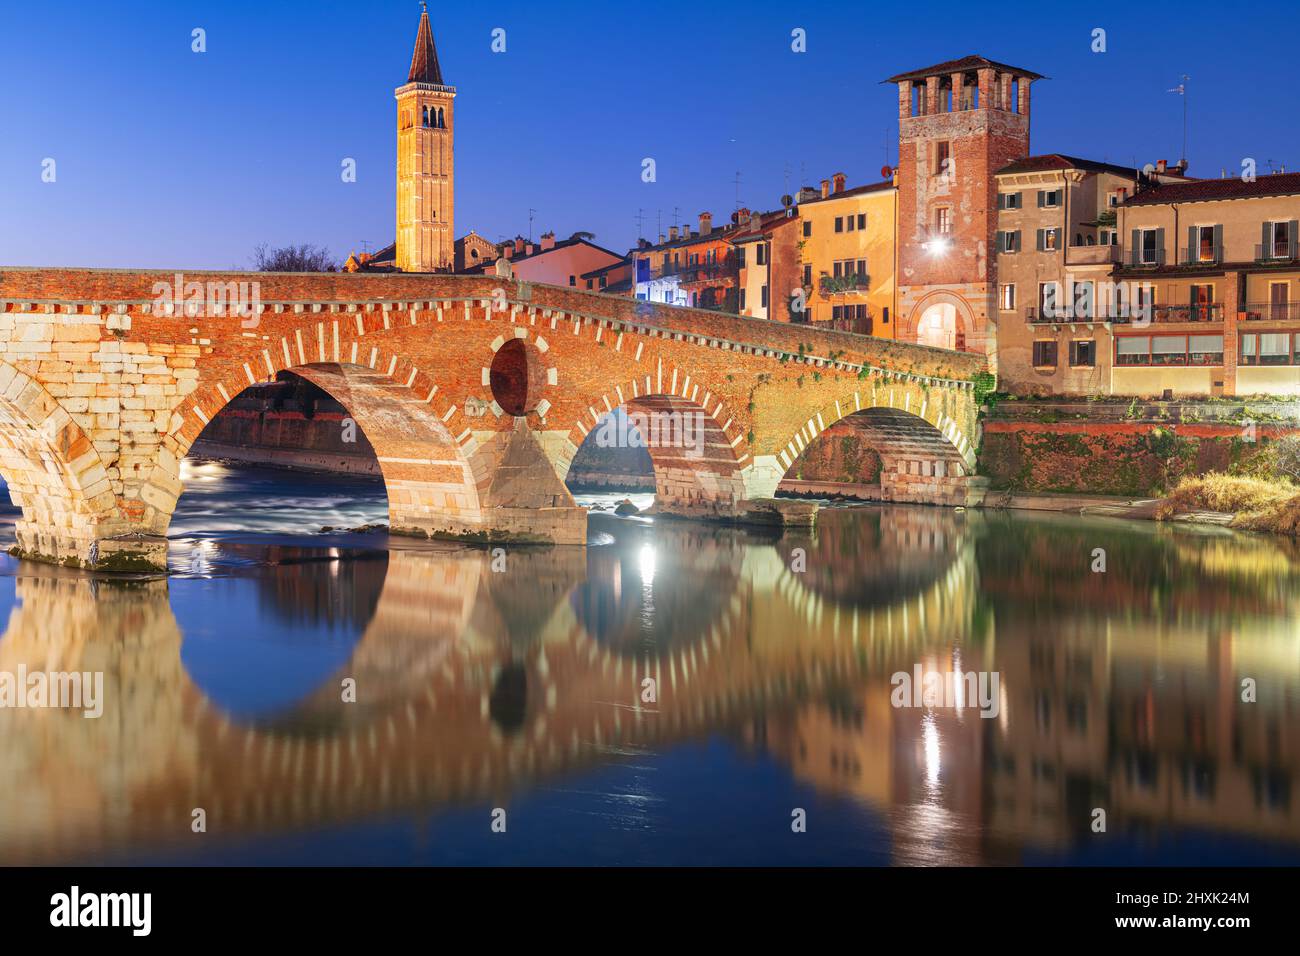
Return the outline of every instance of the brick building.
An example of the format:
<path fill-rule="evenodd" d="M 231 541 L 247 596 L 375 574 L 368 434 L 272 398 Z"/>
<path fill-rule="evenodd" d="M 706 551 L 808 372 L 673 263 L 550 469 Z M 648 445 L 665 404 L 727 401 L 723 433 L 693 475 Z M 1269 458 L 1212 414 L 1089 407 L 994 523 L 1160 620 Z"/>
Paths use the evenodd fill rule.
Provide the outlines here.
<path fill-rule="evenodd" d="M 919 343 L 987 353 L 993 369 L 997 363 L 994 315 L 995 261 L 993 251 L 997 222 L 995 171 L 1029 155 L 1030 85 L 1041 75 L 974 55 L 889 77 L 899 90 L 898 224 L 898 338 Z"/>

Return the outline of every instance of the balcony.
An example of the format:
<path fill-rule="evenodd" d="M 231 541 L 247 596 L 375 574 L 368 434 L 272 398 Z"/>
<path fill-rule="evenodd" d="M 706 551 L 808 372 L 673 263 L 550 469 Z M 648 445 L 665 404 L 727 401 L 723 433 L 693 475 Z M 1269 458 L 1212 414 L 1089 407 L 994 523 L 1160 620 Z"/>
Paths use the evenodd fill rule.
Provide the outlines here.
<path fill-rule="evenodd" d="M 1118 263 L 1121 259 L 1120 248 L 1116 245 L 1071 245 L 1067 247 L 1066 260 L 1066 265 L 1094 265 Z"/>
<path fill-rule="evenodd" d="M 868 274 L 853 273 L 833 278 L 824 274 L 820 276 L 818 287 L 820 294 L 824 296 L 864 293 L 868 291 L 870 282 Z"/>
<path fill-rule="evenodd" d="M 1267 244 L 1256 244 L 1255 249 L 1255 262 L 1262 264 L 1287 263 L 1295 260 L 1297 251 L 1288 240 L 1280 240 Z"/>
<path fill-rule="evenodd" d="M 1157 324 L 1199 322 L 1213 323 L 1222 321 L 1224 314 L 1223 303 L 1200 303 L 1195 305 L 1156 305 L 1151 308 L 1150 322 Z M 1129 324 L 1142 322 L 1142 316 L 1118 317 L 1111 320 L 1117 323 Z"/>
<path fill-rule="evenodd" d="M 1246 321 L 1300 321 L 1300 302 L 1270 303 L 1249 303 L 1243 307 L 1244 316 Z"/>
<path fill-rule="evenodd" d="M 1213 267 L 1219 265 L 1223 262 L 1223 251 L 1222 246 L 1216 246 L 1209 248 L 1200 246 L 1189 249 L 1183 248 L 1179 250 L 1177 262 L 1180 267 Z"/>

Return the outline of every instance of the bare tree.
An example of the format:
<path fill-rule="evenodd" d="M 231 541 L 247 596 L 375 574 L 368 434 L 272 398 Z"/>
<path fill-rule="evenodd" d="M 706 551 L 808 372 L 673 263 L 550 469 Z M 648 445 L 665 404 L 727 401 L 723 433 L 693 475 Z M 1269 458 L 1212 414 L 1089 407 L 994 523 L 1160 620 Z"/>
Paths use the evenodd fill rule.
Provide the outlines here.
<path fill-rule="evenodd" d="M 253 262 L 256 271 L 279 272 L 335 272 L 339 267 L 331 256 L 327 248 L 306 243 L 298 245 L 271 248 L 265 243 L 261 243 L 254 249 Z"/>
<path fill-rule="evenodd" d="M 595 234 L 592 232 L 586 230 L 574 232 L 569 239 L 574 240 L 581 239 L 589 241 L 594 240 Z"/>

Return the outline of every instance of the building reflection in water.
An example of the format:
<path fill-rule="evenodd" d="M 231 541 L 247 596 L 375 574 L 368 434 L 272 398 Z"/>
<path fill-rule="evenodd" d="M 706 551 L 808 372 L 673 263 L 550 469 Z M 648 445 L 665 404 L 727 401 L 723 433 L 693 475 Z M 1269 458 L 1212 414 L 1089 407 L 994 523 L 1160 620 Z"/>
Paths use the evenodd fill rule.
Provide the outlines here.
<path fill-rule="evenodd" d="M 1279 541 L 1099 522 L 995 517 L 904 507 L 823 511 L 816 534 L 778 538 L 687 524 L 604 521 L 615 543 L 584 549 L 513 549 L 501 574 L 487 552 L 465 549 L 328 550 L 217 544 L 223 574 L 212 581 L 115 582 L 10 561 L 0 606 L 10 605 L 0 647 L 0 669 L 94 670 L 106 673 L 105 717 L 58 710 L 0 710 L 0 859 L 12 863 L 91 859 L 186 845 L 194 808 L 203 807 L 213 840 L 245 839 L 510 803 L 626 759 L 647 760 L 693 741 L 720 740 L 738 754 L 776 762 L 796 785 L 811 787 L 837 812 L 879 821 L 888 837 L 885 859 L 900 864 L 997 863 L 1091 852 L 1091 809 L 1103 806 L 1117 846 L 1202 833 L 1300 850 L 1297 592 L 1300 558 Z M 998 717 L 984 719 L 973 700 L 956 707 L 892 707 L 890 676 L 918 665 L 927 670 L 995 671 L 1001 676 Z M 250 706 L 229 674 L 278 684 L 282 693 Z M 258 653 L 221 627 L 273 635 Z M 1088 570 L 1096 546 L 1108 548 L 1107 573 Z M 1258 702 L 1241 702 L 1242 679 L 1256 681 Z M 344 679 L 355 680 L 356 702 L 343 701 Z M 690 800 L 689 792 L 663 791 L 656 800 Z M 656 699 L 644 698 L 644 678 L 654 678 Z M 855 862 L 851 846 L 830 862 Z"/>

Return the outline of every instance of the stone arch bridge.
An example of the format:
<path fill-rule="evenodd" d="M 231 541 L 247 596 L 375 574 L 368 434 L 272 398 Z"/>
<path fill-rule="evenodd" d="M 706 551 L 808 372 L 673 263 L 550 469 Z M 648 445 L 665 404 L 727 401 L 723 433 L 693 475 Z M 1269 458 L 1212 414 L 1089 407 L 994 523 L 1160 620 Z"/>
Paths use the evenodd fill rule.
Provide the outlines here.
<path fill-rule="evenodd" d="M 573 455 L 603 417 L 618 406 L 698 424 L 703 441 L 650 448 L 660 510 L 701 517 L 737 517 L 750 500 L 772 496 L 782 476 L 812 440 L 839 419 L 855 415 L 872 430 L 885 465 L 881 493 L 892 500 L 963 503 L 977 439 L 973 381 L 984 358 L 879 339 L 484 276 L 222 273 L 21 268 L 0 270 L 0 471 L 23 514 L 16 528 L 20 555 L 82 567 L 166 568 L 166 531 L 182 487 L 179 463 L 208 422 L 243 389 L 289 370 L 321 386 L 345 406 L 375 449 L 386 486 L 393 531 L 490 539 L 585 544 L 587 519 L 563 485 Z"/>

